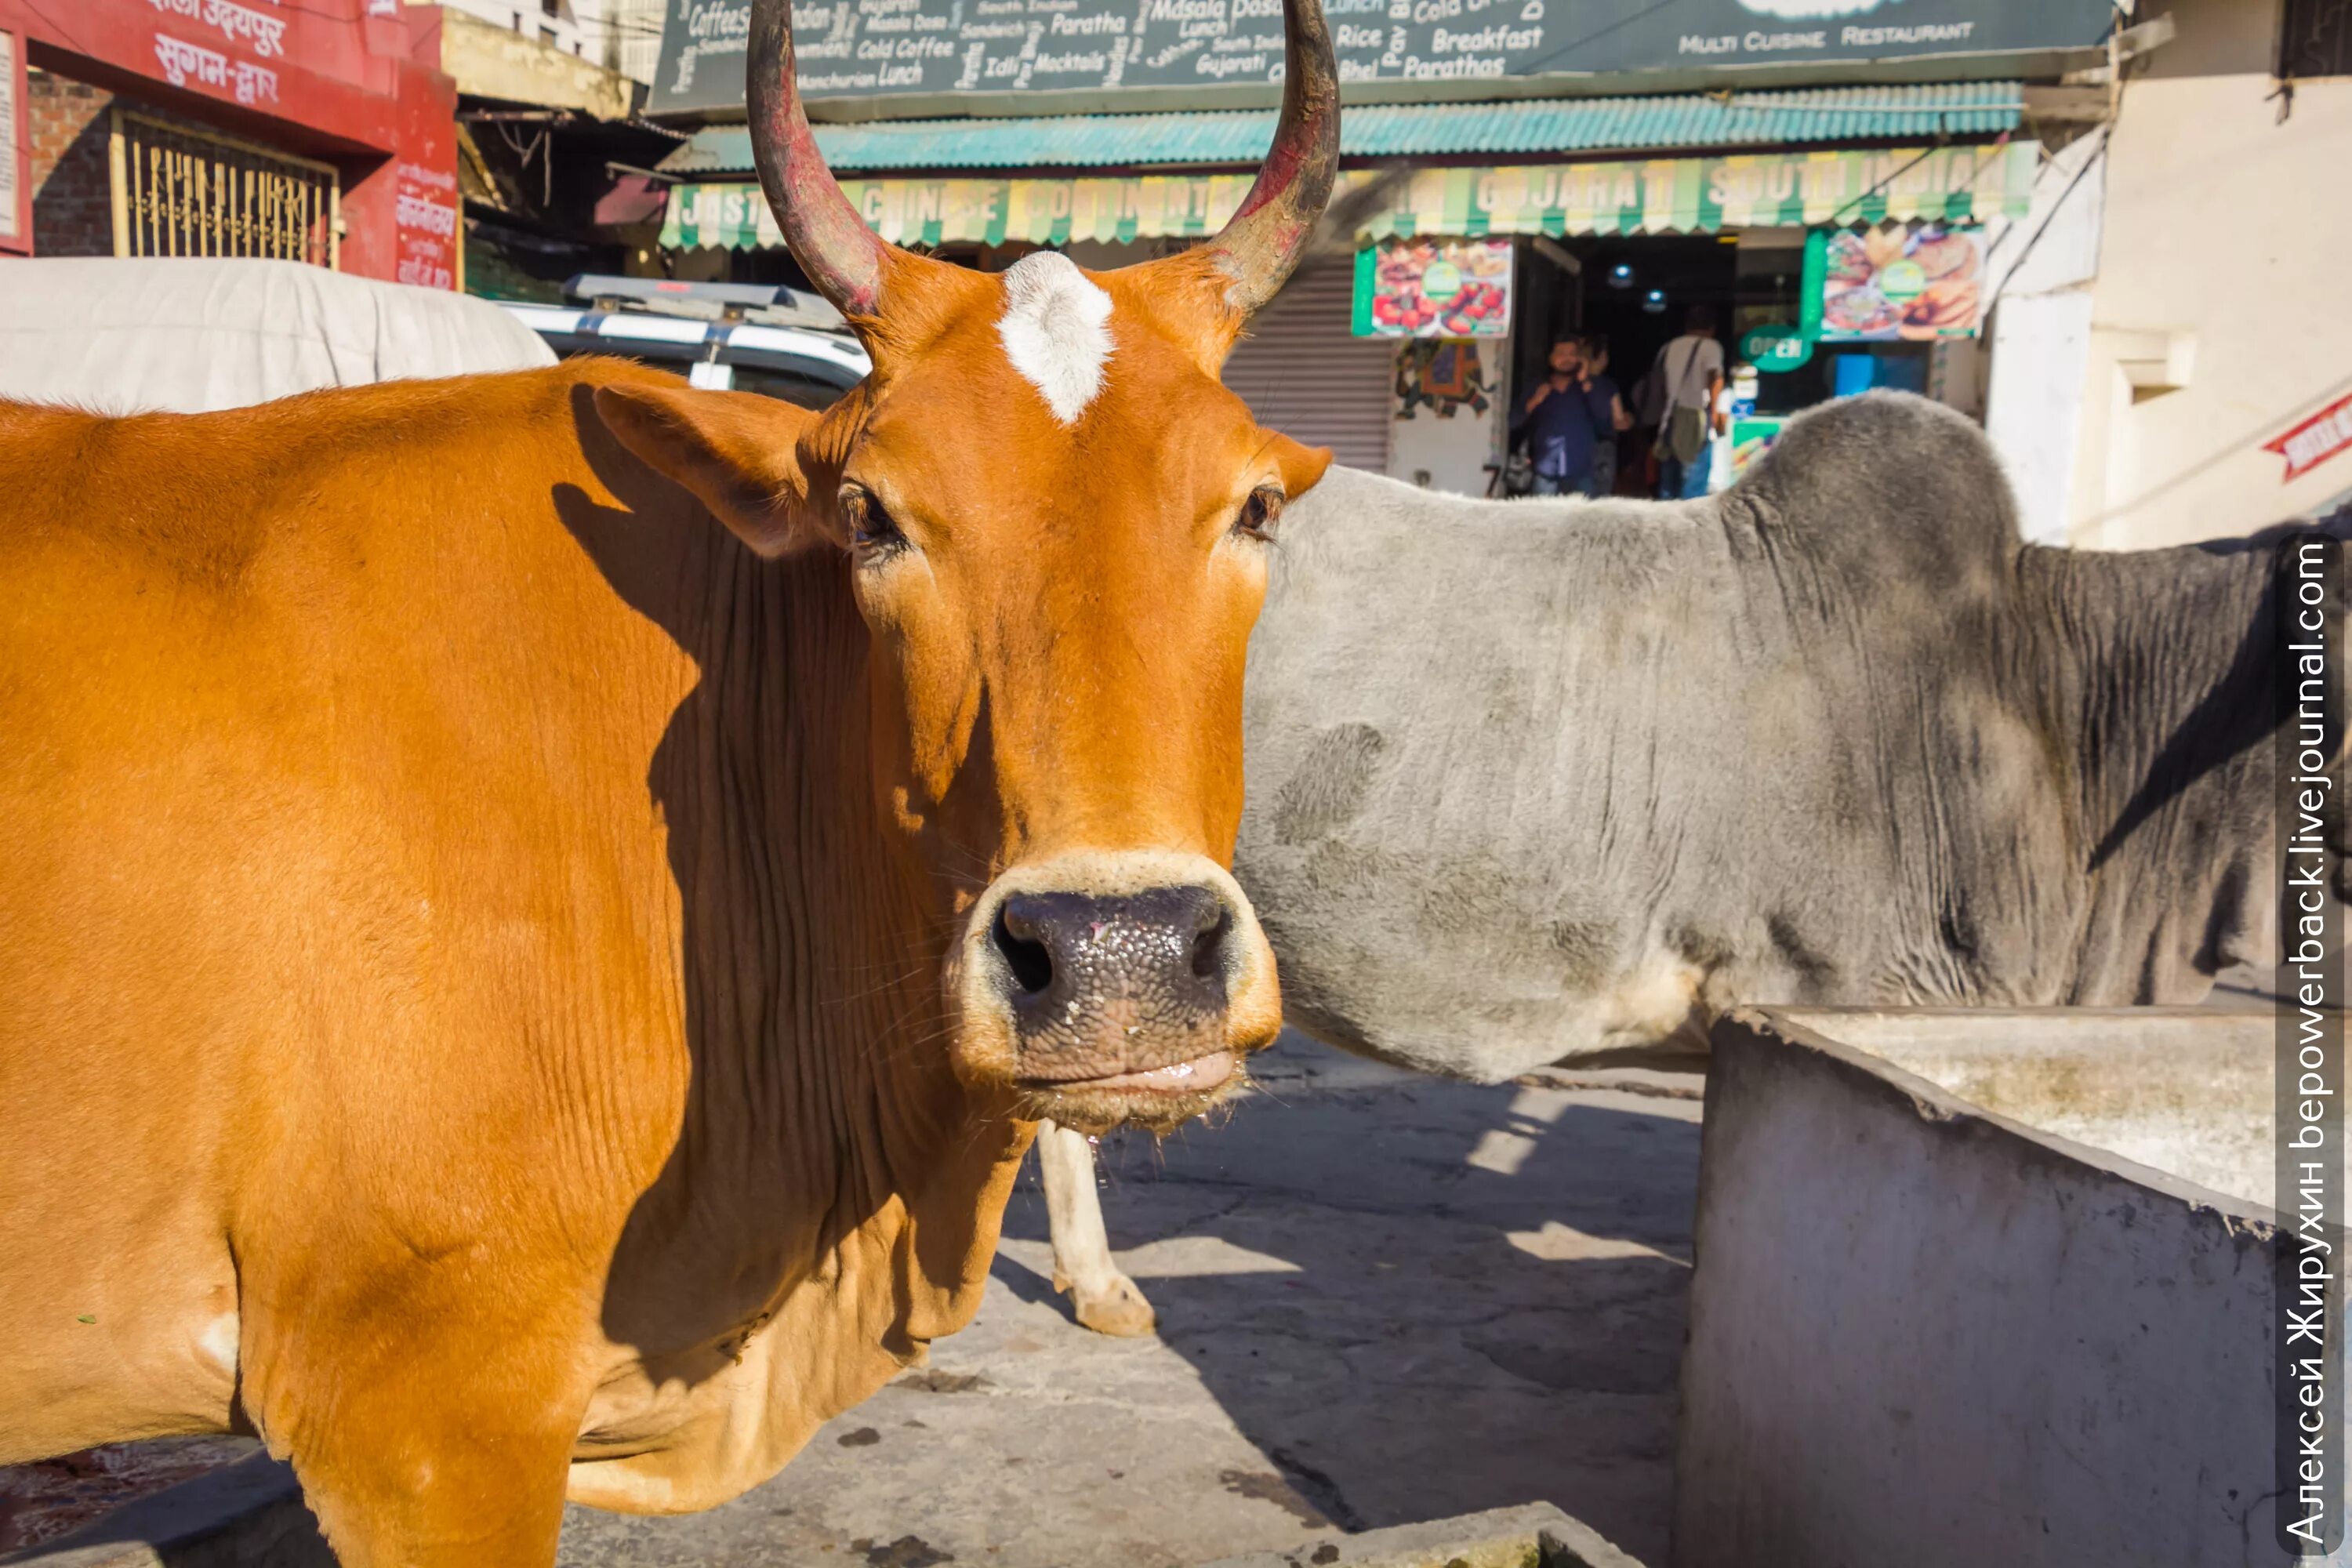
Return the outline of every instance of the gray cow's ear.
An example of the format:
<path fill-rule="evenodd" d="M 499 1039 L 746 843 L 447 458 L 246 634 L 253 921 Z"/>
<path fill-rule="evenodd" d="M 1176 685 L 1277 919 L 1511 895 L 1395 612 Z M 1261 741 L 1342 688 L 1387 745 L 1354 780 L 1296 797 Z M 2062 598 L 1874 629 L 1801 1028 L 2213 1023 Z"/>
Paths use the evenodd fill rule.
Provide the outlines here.
<path fill-rule="evenodd" d="M 763 558 L 773 558 L 819 542 L 824 536 L 809 503 L 808 486 L 798 454 L 799 437 L 817 418 L 814 412 L 758 395 L 658 386 L 607 385 L 596 388 L 593 401 L 600 418 L 630 453 L 695 495 L 726 525 Z"/>

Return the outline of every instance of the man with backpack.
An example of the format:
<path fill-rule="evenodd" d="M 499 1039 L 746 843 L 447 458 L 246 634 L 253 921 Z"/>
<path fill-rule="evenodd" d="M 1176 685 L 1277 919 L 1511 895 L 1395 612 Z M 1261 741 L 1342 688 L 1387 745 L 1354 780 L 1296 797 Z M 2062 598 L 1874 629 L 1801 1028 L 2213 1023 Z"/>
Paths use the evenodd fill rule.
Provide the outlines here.
<path fill-rule="evenodd" d="M 1657 426 L 1658 499 L 1691 499 L 1707 494 L 1709 465 L 1706 459 L 1712 437 L 1718 433 L 1717 395 L 1725 383 L 1725 354 L 1715 336 L 1716 316 L 1711 307 L 1699 303 L 1688 310 L 1684 333 L 1663 347 L 1643 382 L 1640 400 L 1644 423 Z"/>

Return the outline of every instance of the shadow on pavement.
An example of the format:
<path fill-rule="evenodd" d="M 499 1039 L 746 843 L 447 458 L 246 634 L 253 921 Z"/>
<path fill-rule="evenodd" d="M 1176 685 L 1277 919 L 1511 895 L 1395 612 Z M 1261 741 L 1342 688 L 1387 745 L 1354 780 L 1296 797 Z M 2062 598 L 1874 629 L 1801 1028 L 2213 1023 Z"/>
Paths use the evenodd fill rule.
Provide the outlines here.
<path fill-rule="evenodd" d="M 1106 1151 L 1104 1204 L 1115 1247 L 1160 1314 L 1160 1334 L 1312 1514 L 1351 1531 L 1542 1500 L 1556 1503 L 1642 1556 L 1663 1559 L 1698 1147 L 1696 1102 L 1413 1079 L 1390 1088 L 1255 1099 L 1222 1127 L 1193 1130 L 1156 1148 L 1146 1138 L 1114 1142 Z M 1032 1177 L 1014 1197 L 994 1276 L 1024 1301 L 1051 1300 L 1045 1203 Z M 1276 1480 L 1228 1476 L 1228 1489 Z"/>
<path fill-rule="evenodd" d="M 708 1513 L 635 1519 L 574 1508 L 566 1518 L 564 1568 L 672 1568 L 755 1562 L 868 1568 L 1182 1568 L 1241 1552 L 1278 1549 L 1309 1559 L 1336 1533 L 1541 1500 L 1559 1504 L 1648 1562 L 1662 1563 L 1671 1504 L 1671 1451 L 1698 1146 L 1696 1101 L 1605 1089 L 1466 1086 L 1417 1079 L 1291 1039 L 1265 1061 L 1266 1088 L 1219 1125 L 1109 1142 L 1103 1197 L 1114 1245 L 1160 1313 L 1159 1338 L 1109 1339 L 1078 1328 L 1053 1289 L 1045 1209 L 1033 1165 L 1015 1192 L 983 1303 L 971 1326 L 931 1345 L 928 1361 L 833 1421 L 772 1480 Z"/>

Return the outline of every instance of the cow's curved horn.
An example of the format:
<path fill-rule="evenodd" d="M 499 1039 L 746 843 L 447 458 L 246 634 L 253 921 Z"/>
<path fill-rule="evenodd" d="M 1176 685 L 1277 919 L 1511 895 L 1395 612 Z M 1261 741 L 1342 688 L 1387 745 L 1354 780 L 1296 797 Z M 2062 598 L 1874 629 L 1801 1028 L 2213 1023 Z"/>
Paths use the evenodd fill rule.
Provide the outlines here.
<path fill-rule="evenodd" d="M 796 84 L 796 64 L 791 32 L 790 0 L 753 0 L 749 26 L 747 100 L 755 165 L 790 252 L 817 289 L 847 317 L 876 315 L 885 255 L 891 247 L 865 225 L 830 173 L 815 143 Z"/>
<path fill-rule="evenodd" d="M 1339 92 L 1335 57 L 1320 0 L 1285 0 L 1286 71 L 1282 111 L 1274 140 L 1253 186 L 1234 216 L 1212 243 L 1231 282 L 1224 296 L 1227 305 L 1243 315 L 1256 310 L 1277 292 L 1299 262 L 1331 193 L 1339 158 Z"/>

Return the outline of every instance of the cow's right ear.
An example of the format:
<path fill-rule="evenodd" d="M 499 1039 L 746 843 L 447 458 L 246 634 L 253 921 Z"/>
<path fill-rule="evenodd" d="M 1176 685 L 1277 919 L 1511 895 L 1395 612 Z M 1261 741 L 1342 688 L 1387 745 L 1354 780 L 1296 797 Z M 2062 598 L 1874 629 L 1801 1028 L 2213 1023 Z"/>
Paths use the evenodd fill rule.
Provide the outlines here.
<path fill-rule="evenodd" d="M 771 559 L 820 541 L 824 532 L 809 509 L 807 482 L 798 457 L 799 437 L 817 416 L 811 411 L 760 395 L 675 387 L 603 385 L 593 394 L 597 414 L 614 437 L 640 460 L 690 491 L 759 555 Z"/>

